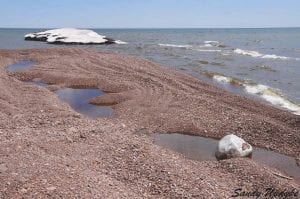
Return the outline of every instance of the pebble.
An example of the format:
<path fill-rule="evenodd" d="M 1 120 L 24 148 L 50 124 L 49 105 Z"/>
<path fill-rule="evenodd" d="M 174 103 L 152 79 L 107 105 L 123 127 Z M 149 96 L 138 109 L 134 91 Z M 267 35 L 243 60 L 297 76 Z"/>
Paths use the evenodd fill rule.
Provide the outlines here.
<path fill-rule="evenodd" d="M 0 173 L 3 173 L 7 171 L 8 169 L 6 165 L 4 164 L 0 164 Z"/>
<path fill-rule="evenodd" d="M 20 190 L 22 193 L 26 193 L 27 191 L 27 189 L 23 188 Z"/>
<path fill-rule="evenodd" d="M 52 191 L 56 190 L 56 187 L 52 186 L 50 187 L 45 188 L 48 190 L 46 191 Z"/>

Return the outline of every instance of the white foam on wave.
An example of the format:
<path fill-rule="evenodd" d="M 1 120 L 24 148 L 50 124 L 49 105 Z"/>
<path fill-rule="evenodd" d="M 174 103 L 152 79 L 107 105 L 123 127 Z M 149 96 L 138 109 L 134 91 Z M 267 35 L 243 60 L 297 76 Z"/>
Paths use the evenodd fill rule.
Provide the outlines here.
<path fill-rule="evenodd" d="M 161 43 L 157 45 L 164 47 L 179 48 L 185 49 L 198 51 L 201 52 L 221 52 L 221 50 L 219 49 L 208 49 L 206 48 L 210 47 L 208 48 L 213 47 L 212 45 L 208 43 L 203 45 L 198 46 L 186 45 L 169 44 L 161 44 Z"/>
<path fill-rule="evenodd" d="M 196 51 L 203 52 L 221 52 L 221 50 L 217 49 L 195 49 Z"/>
<path fill-rule="evenodd" d="M 297 104 L 288 99 L 283 95 L 279 92 L 276 91 L 268 86 L 260 84 L 252 84 L 228 77 L 222 75 L 216 74 L 218 75 L 213 75 L 213 79 L 219 82 L 229 84 L 227 83 L 232 83 L 233 81 L 240 86 L 242 86 L 245 90 L 248 93 L 256 95 L 260 97 L 271 104 L 288 110 L 297 115 L 300 115 L 300 105 Z"/>
<path fill-rule="evenodd" d="M 190 45 L 183 45 L 169 44 L 158 44 L 159 46 L 166 47 L 182 48 L 189 49 L 187 48 L 192 48 L 192 46 Z"/>
<path fill-rule="evenodd" d="M 230 83 L 232 79 L 233 78 L 223 76 L 221 75 L 215 75 L 214 74 L 213 79 L 219 82 L 226 83 Z"/>
<path fill-rule="evenodd" d="M 289 100 L 279 93 L 275 91 L 271 88 L 265 85 L 257 84 L 259 85 L 245 85 L 245 90 L 249 93 L 255 94 L 258 95 L 267 101 L 274 105 L 279 106 L 286 109 L 290 110 L 292 112 L 297 115 L 300 115 L 300 106 Z"/>
<path fill-rule="evenodd" d="M 218 44 L 220 42 L 218 41 L 204 41 L 205 44 Z"/>
<path fill-rule="evenodd" d="M 213 47 L 213 45 L 209 43 L 207 43 L 202 46 L 204 47 Z"/>
<path fill-rule="evenodd" d="M 115 43 L 118 44 L 128 44 L 128 43 L 120 40 L 116 40 Z"/>
<path fill-rule="evenodd" d="M 234 50 L 234 53 L 238 54 L 245 55 L 257 58 L 271 59 L 288 60 L 300 60 L 300 58 L 295 58 L 282 56 L 274 55 L 262 54 L 256 51 L 245 50 L 239 49 L 238 48 Z"/>

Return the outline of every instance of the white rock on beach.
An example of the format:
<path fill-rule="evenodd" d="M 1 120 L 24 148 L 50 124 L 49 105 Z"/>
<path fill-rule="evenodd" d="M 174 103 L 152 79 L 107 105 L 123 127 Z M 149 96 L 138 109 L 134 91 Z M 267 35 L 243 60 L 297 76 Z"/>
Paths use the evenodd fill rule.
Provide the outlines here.
<path fill-rule="evenodd" d="M 64 28 L 60 29 L 57 29 L 49 30 L 41 32 L 31 33 L 25 35 L 25 40 L 42 41 L 53 44 L 83 44 L 87 45 L 94 44 L 114 44 L 112 43 L 121 44 L 126 44 L 126 42 L 118 41 L 120 40 L 115 40 L 99 34 L 91 30 L 82 29 L 68 28 Z"/>
<path fill-rule="evenodd" d="M 217 150 L 215 155 L 218 160 L 233 158 L 240 157 L 251 157 L 252 153 L 253 150 L 251 145 L 241 138 L 233 134 L 229 134 L 231 135 L 227 135 L 224 137 L 219 141 Z"/>

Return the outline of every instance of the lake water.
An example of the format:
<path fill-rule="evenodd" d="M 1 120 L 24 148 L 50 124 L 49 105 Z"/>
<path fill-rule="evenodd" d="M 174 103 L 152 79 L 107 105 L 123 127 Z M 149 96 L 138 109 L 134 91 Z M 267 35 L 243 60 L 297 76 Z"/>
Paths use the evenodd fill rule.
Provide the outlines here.
<path fill-rule="evenodd" d="M 96 29 L 95 31 L 105 36 L 127 42 L 127 44 L 122 45 L 118 44 L 110 45 L 89 46 L 89 48 L 95 48 L 100 51 L 106 51 L 134 56 L 148 59 L 164 66 L 174 68 L 233 92 L 255 98 L 264 101 L 280 108 L 287 109 L 296 114 L 300 115 L 300 28 L 273 28 L 271 29 L 101 29 Z M 24 34 L 36 31 L 42 31 L 39 29 L 0 29 L 0 49 L 16 49 L 39 48 L 67 47 L 47 44 L 42 42 L 28 41 L 24 41 Z M 84 46 L 77 46 L 80 48 Z"/>

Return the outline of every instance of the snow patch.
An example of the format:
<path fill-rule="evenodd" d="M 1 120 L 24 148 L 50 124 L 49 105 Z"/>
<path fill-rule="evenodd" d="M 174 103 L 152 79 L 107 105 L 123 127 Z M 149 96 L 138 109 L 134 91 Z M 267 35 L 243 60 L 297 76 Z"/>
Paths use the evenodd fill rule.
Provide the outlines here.
<path fill-rule="evenodd" d="M 64 28 L 60 29 L 56 29 L 33 33 L 27 34 L 25 36 L 25 40 L 46 41 L 47 43 L 58 44 L 111 44 L 113 43 L 124 44 L 126 43 L 118 40 L 116 40 L 110 39 L 105 36 L 97 34 L 97 33 L 91 30 L 82 29 L 68 28 Z"/>

